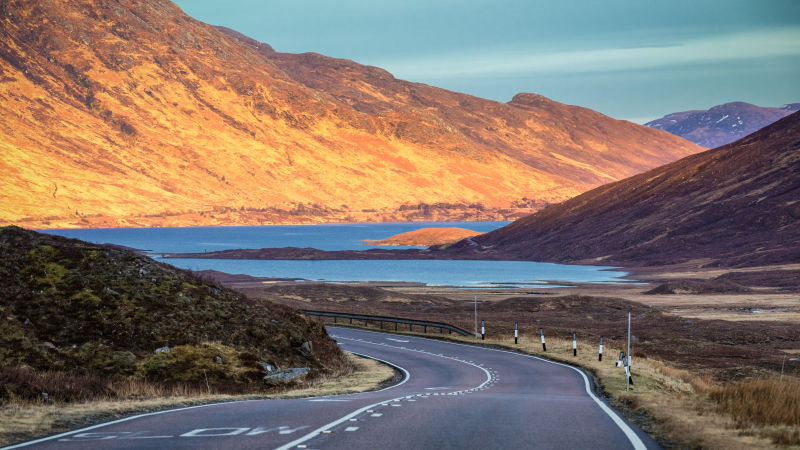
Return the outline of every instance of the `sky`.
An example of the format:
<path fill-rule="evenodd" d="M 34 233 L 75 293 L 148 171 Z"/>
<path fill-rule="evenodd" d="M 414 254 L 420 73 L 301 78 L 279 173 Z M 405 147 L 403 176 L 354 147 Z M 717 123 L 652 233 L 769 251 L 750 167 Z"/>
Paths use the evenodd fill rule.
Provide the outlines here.
<path fill-rule="evenodd" d="M 175 2 L 189 15 L 207 23 L 229 27 L 286 53 L 314 52 L 384 68 L 396 77 L 504 102 L 520 92 L 535 92 L 560 102 L 588 107 L 613 117 L 642 123 L 679 110 L 702 109 L 733 101 L 744 101 L 766 107 L 800 102 L 800 0 L 404 0 L 397 1 L 367 0 L 179 0 Z"/>

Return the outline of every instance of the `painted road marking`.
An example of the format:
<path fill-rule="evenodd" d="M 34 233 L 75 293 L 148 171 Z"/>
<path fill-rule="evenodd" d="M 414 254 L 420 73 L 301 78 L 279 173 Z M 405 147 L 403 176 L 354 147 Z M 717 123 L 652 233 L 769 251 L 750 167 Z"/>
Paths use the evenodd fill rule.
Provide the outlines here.
<path fill-rule="evenodd" d="M 359 427 L 348 427 L 343 431 L 350 432 L 355 431 L 359 429 Z"/>
<path fill-rule="evenodd" d="M 229 436 L 238 435 L 250 429 L 248 428 L 202 428 L 200 429 L 196 429 L 186 433 L 179 436 L 182 437 L 196 437 L 219 436 Z M 223 430 L 232 430 L 230 431 L 221 431 Z"/>
<path fill-rule="evenodd" d="M 352 400 L 350 399 L 310 399 L 307 401 L 312 402 L 349 402 Z"/>
<path fill-rule="evenodd" d="M 79 434 L 85 434 L 87 431 L 119 423 L 125 422 L 144 417 L 200 408 L 215 407 L 215 406 L 246 402 L 254 400 L 246 400 L 244 401 L 237 401 L 214 403 L 215 404 L 198 405 L 155 412 L 149 413 L 141 414 L 124 418 L 83 428 L 62 433 L 38 439 L 9 446 L 3 448 L 3 450 L 10 450 L 56 439 L 60 440 L 69 436 L 73 437 Z M 112 433 L 116 435 L 125 433 L 125 432 Z"/>
<path fill-rule="evenodd" d="M 392 338 L 387 338 L 385 339 L 397 342 L 406 343 L 410 342 L 411 341 L 398 339 Z"/>
<path fill-rule="evenodd" d="M 373 417 L 380 417 L 384 414 L 380 413 L 374 413 L 370 416 Z"/>
<path fill-rule="evenodd" d="M 287 450 L 305 442 L 319 435 L 323 431 L 334 427 L 362 413 L 379 405 L 384 406 L 389 402 L 397 402 L 405 397 L 398 397 L 398 398 L 386 401 L 382 401 L 366 406 L 351 413 L 335 421 L 325 425 L 293 441 L 276 448 L 276 450 Z M 400 384 L 405 383 L 410 378 L 410 374 L 407 370 L 396 364 L 368 355 L 351 352 L 350 353 L 370 358 L 387 364 L 397 368 L 403 372 L 405 376 L 404 380 Z M 482 370 L 487 376 L 486 380 L 477 387 L 482 387 L 492 380 L 492 374 L 486 369 L 456 358 L 446 357 L 442 358 L 453 360 L 474 366 Z M 398 347 L 382 343 L 378 343 L 366 341 L 360 339 L 344 338 L 337 336 L 333 336 L 334 338 L 354 341 L 358 341 L 376 345 L 394 348 Z M 432 353 L 421 350 L 407 349 L 433 356 L 439 356 Z M 394 403 L 390 406 L 402 406 Z M 399 348 L 406 350 L 403 346 Z"/>
<path fill-rule="evenodd" d="M 183 438 L 209 437 L 230 436 L 253 436 L 273 432 L 283 435 L 291 434 L 297 431 L 309 428 L 309 426 L 301 426 L 294 428 L 287 426 L 269 428 L 259 427 L 254 428 L 244 427 L 212 428 L 203 428 L 195 429 L 177 436 Z M 123 431 L 117 431 L 113 432 L 94 432 L 76 433 L 66 437 L 58 439 L 59 442 L 70 442 L 93 441 L 117 439 L 119 440 L 138 439 L 159 439 L 172 438 L 177 437 L 172 435 L 150 435 L 148 431 L 137 431 L 133 432 Z"/>
<path fill-rule="evenodd" d="M 557 365 L 569 368 L 579 373 L 584 380 L 585 391 L 596 404 L 600 407 L 602 411 L 608 415 L 621 431 L 628 439 L 635 450 L 647 450 L 646 446 L 632 428 L 615 412 L 592 392 L 590 381 L 584 372 L 579 368 L 566 364 L 531 355 L 524 354 L 511 351 L 482 347 L 472 345 L 449 342 L 446 344 L 465 347 L 473 349 L 479 348 L 486 351 L 491 351 L 505 353 L 535 359 L 543 362 Z M 435 342 L 441 342 L 426 338 L 416 338 Z M 362 330 L 362 332 L 374 334 L 380 333 Z M 360 339 L 358 341 L 367 342 Z M 377 344 L 381 346 L 386 344 Z"/>

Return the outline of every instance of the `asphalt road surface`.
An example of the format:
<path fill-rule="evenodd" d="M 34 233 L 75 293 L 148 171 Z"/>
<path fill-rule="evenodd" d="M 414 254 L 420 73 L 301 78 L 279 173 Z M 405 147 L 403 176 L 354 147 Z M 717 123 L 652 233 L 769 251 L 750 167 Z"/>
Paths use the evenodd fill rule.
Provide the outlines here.
<path fill-rule="evenodd" d="M 515 353 L 413 337 L 343 328 L 328 327 L 329 332 L 345 350 L 391 363 L 406 375 L 402 383 L 380 391 L 358 394 L 286 400 L 253 400 L 192 407 L 141 415 L 48 437 L 9 447 L 76 449 L 124 448 L 219 448 L 254 449 L 258 448 L 389 449 L 467 448 L 472 449 L 519 448 L 590 449 L 658 448 L 657 444 L 638 428 L 627 422 L 591 392 L 588 378 L 576 368 Z"/>

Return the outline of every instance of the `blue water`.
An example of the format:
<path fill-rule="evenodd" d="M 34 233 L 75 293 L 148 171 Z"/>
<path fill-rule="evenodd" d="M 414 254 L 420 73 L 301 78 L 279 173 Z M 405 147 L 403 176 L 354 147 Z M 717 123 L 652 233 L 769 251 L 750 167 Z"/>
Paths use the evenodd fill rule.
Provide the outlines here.
<path fill-rule="evenodd" d="M 521 287 L 541 286 L 544 281 L 575 282 L 624 282 L 618 278 L 627 274 L 608 267 L 567 265 L 521 261 L 459 261 L 455 260 L 371 261 L 293 261 L 169 259 L 163 261 L 178 267 L 195 270 L 213 269 L 218 271 L 264 277 L 293 278 L 329 281 L 403 281 L 437 285 L 468 287 L 514 286 Z M 154 253 L 215 251 L 235 248 L 310 247 L 325 250 L 361 250 L 376 247 L 363 244 L 364 239 L 379 240 L 401 233 L 425 227 L 460 227 L 486 233 L 510 222 L 418 222 L 413 223 L 345 224 L 269 226 L 155 228 L 89 229 L 41 230 L 46 233 L 56 234 L 96 243 L 111 243 L 149 251 Z"/>

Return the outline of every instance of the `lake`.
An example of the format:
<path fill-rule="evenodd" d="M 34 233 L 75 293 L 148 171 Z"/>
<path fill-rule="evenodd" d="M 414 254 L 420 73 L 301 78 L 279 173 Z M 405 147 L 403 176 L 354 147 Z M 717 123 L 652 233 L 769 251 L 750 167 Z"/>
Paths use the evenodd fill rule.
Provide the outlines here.
<path fill-rule="evenodd" d="M 297 278 L 335 282 L 340 281 L 402 281 L 461 287 L 544 287 L 544 281 L 610 283 L 626 281 L 619 279 L 627 274 L 609 267 L 569 265 L 521 261 L 475 261 L 447 260 L 355 261 L 339 260 L 327 261 L 162 259 L 152 254 L 157 259 L 178 267 L 195 270 L 211 269 L 229 273 L 244 274 L 262 277 Z M 425 227 L 458 227 L 486 233 L 510 222 L 415 222 L 403 223 L 297 225 L 210 227 L 140 228 L 39 230 L 42 232 L 75 238 L 99 244 L 109 243 L 131 247 L 154 253 L 215 251 L 235 248 L 311 247 L 323 250 L 362 250 L 376 247 L 363 244 L 364 239 L 377 240 Z"/>

